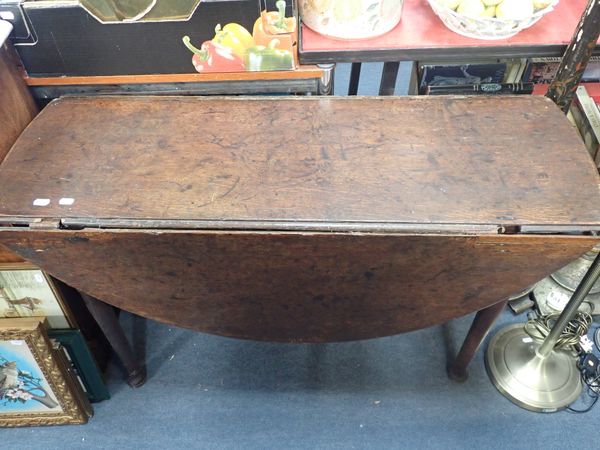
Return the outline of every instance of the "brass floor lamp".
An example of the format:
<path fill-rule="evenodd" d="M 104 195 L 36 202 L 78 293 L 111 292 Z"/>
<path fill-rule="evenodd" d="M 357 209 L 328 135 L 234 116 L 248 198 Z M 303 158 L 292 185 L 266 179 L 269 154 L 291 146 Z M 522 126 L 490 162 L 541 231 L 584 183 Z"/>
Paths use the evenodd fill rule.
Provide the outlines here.
<path fill-rule="evenodd" d="M 600 253 L 593 262 L 550 332 L 543 341 L 536 340 L 526 333 L 523 324 L 510 325 L 499 331 L 490 341 L 485 357 L 488 373 L 493 383 L 502 394 L 518 405 L 530 410 L 542 412 L 553 412 L 567 407 L 579 397 L 582 391 L 581 375 L 572 352 L 555 346 L 566 326 L 576 315 L 580 306 L 600 276 Z M 550 86 L 547 96 L 553 100 L 564 112 L 568 112 L 574 93 L 589 60 L 596 46 L 600 30 L 600 0 L 590 0 L 574 34 L 572 41 L 565 53 L 558 73 Z"/>

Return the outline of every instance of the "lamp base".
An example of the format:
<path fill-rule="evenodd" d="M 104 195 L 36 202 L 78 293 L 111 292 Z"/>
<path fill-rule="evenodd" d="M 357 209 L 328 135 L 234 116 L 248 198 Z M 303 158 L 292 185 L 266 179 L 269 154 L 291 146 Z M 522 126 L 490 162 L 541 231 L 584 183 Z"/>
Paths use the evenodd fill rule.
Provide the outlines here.
<path fill-rule="evenodd" d="M 491 380 L 497 389 L 512 402 L 526 409 L 537 412 L 554 412 L 565 408 L 577 400 L 582 391 L 581 375 L 576 365 L 576 357 L 570 352 L 563 350 L 555 350 L 543 359 L 535 353 L 540 346 L 542 342 L 531 338 L 524 330 L 523 324 L 515 324 L 502 329 L 493 337 L 488 346 L 485 357 L 486 367 Z"/>

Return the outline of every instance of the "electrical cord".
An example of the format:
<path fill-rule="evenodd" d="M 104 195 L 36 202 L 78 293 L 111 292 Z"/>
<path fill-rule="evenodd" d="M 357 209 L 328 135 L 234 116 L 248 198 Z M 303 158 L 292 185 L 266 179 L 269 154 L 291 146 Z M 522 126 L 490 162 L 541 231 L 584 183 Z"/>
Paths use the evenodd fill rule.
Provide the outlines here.
<path fill-rule="evenodd" d="M 581 337 L 587 334 L 593 321 L 591 314 L 579 311 L 575 317 L 569 322 L 561 334 L 553 349 L 573 350 L 580 356 L 583 352 L 580 343 Z M 551 314 L 544 316 L 530 318 L 525 325 L 525 330 L 528 335 L 535 339 L 542 340 L 546 338 L 560 314 Z M 565 409 L 572 413 L 581 414 L 589 412 L 595 405 L 600 397 L 600 374 L 593 378 L 586 377 L 582 371 L 581 376 L 581 380 L 586 389 L 585 393 L 591 401 L 584 409 L 578 409 L 570 406 Z M 594 338 L 597 348 L 600 341 L 600 328 L 598 328 L 594 334 Z"/>
<path fill-rule="evenodd" d="M 593 321 L 592 315 L 586 312 L 579 311 L 573 319 L 569 321 L 556 343 L 554 349 L 559 350 L 575 351 L 579 356 L 586 352 L 581 347 L 581 338 L 587 334 Z M 530 317 L 525 325 L 524 330 L 532 339 L 543 340 L 547 337 L 559 316 L 559 314 L 551 314 L 544 316 L 538 316 Z M 584 409 L 577 409 L 570 406 L 566 408 L 567 411 L 578 414 L 582 414 L 590 411 L 595 405 L 600 397 L 600 374 L 592 378 L 585 375 L 583 371 L 581 373 L 581 382 L 585 385 L 587 397 L 592 400 Z M 600 340 L 600 335 L 599 328 L 593 336 L 597 346 Z"/>
<path fill-rule="evenodd" d="M 586 335 L 592 323 L 593 319 L 589 313 L 579 311 L 575 317 L 569 322 L 563 331 L 554 347 L 556 349 L 574 350 L 580 355 L 583 351 L 580 345 L 580 340 L 582 336 Z M 531 318 L 526 322 L 524 329 L 527 334 L 531 337 L 538 340 L 544 340 L 551 331 L 552 327 L 558 318 L 560 314 L 551 314 L 549 315 Z"/>
<path fill-rule="evenodd" d="M 586 393 L 592 401 L 586 408 L 582 409 L 576 409 L 571 407 L 567 407 L 566 410 L 570 412 L 580 414 L 589 412 L 595 405 L 600 397 L 600 375 L 599 375 L 592 379 L 585 379 L 582 373 L 582 382 L 586 385 L 587 389 Z"/>
<path fill-rule="evenodd" d="M 585 393 L 591 401 L 589 405 L 582 409 L 577 409 L 570 406 L 565 409 L 570 412 L 578 414 L 586 413 L 590 411 L 595 405 L 600 397 L 600 374 L 592 378 L 590 377 L 587 378 L 582 370 L 581 375 L 581 379 L 582 383 L 586 386 L 586 391 Z M 600 328 L 596 328 L 594 335 L 594 340 L 597 348 L 600 348 L 598 345 L 598 339 L 600 336 L 599 332 Z"/>

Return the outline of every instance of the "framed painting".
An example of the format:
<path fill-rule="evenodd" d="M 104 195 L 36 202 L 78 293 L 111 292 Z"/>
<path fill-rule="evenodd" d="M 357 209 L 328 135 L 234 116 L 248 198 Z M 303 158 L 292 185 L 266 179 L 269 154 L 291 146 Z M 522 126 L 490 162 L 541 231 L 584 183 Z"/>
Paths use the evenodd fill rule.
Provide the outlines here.
<path fill-rule="evenodd" d="M 77 424 L 86 423 L 92 412 L 90 405 L 81 389 L 73 377 L 62 353 L 53 349 L 42 322 L 34 317 L 20 319 L 4 319 L 0 321 L 0 426 L 21 426 Z"/>
<path fill-rule="evenodd" d="M 76 328 L 76 323 L 51 279 L 40 269 L 28 263 L 16 263 L 14 264 L 0 264 L 0 318 L 46 317 L 49 329 L 57 329 Z"/>

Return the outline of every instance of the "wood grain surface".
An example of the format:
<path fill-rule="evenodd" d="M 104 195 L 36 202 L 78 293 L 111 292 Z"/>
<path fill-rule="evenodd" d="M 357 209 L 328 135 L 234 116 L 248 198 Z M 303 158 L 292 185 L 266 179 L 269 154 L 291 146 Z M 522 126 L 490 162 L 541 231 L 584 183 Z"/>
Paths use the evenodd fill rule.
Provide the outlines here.
<path fill-rule="evenodd" d="M 31 121 L 37 113 L 37 108 L 18 70 L 15 62 L 12 48 L 6 44 L 0 47 L 0 163 L 2 161 L 22 131 Z"/>
<path fill-rule="evenodd" d="M 239 72 L 198 73 L 178 74 L 147 74 L 125 75 L 83 76 L 39 77 L 26 77 L 25 82 L 30 86 L 57 86 L 121 84 L 171 83 L 189 83 L 223 81 L 242 81 L 320 78 L 324 71 L 317 66 L 304 65 L 295 70 L 282 71 L 254 72 L 249 71 Z"/>
<path fill-rule="evenodd" d="M 13 50 L 7 44 L 0 47 L 0 164 L 19 135 L 37 114 L 37 108 L 15 64 Z M 24 262 L 22 258 L 10 252 L 4 247 L 0 245 L 0 264 Z M 3 186 L 0 182 L 0 191 Z"/>
<path fill-rule="evenodd" d="M 600 189 L 594 165 L 572 126 L 553 103 L 543 97 L 470 98 L 450 97 L 334 98 L 330 97 L 276 98 L 99 97 L 59 99 L 46 107 L 22 135 L 0 169 L 0 216 L 180 220 L 314 222 L 323 224 L 323 230 L 336 223 L 421 224 L 497 224 L 596 225 L 600 223 Z M 51 200 L 45 208 L 32 205 L 37 197 Z M 71 206 L 58 204 L 60 198 L 73 198 Z"/>
<path fill-rule="evenodd" d="M 0 246 L 0 265 L 2 264 L 15 263 L 21 263 L 25 262 L 25 260 L 19 256 L 10 251 L 5 247 L 1 245 Z"/>
<path fill-rule="evenodd" d="M 91 231 L 37 231 L 13 229 L 0 232 L 0 239 L 10 248 L 67 283 L 116 306 L 153 319 L 206 332 L 240 338 L 292 342 L 340 341 L 384 336 L 437 324 L 491 305 L 535 282 L 589 250 L 599 238 L 546 236 L 448 236 L 315 233 L 132 231 L 101 230 Z"/>

